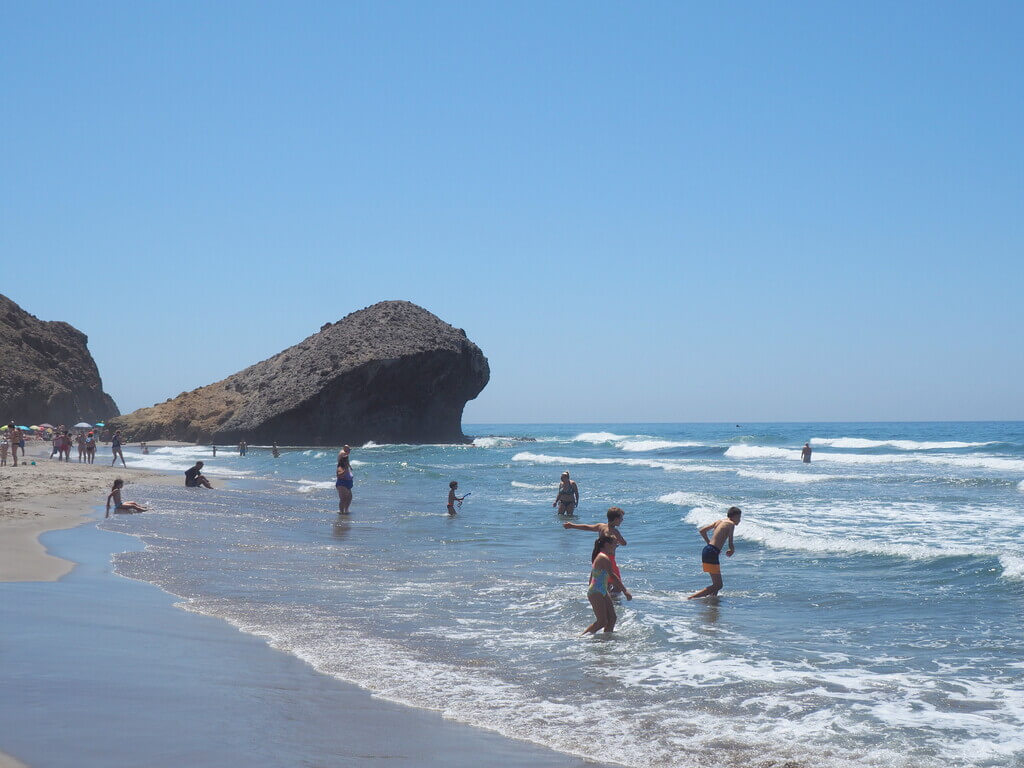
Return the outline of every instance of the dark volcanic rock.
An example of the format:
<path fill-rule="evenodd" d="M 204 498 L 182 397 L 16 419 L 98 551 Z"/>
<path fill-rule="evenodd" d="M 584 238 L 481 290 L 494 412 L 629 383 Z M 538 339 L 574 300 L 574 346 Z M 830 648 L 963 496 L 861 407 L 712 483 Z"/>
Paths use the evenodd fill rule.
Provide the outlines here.
<path fill-rule="evenodd" d="M 489 380 L 489 366 L 481 350 L 457 329 L 415 304 L 389 300 L 351 314 L 290 348 L 225 379 L 116 420 L 113 424 L 135 440 L 170 439 L 194 442 L 275 442 L 296 445 L 321 445 L 360 444 L 370 440 L 380 443 L 434 443 L 466 441 L 460 426 L 465 402 L 476 397 Z"/>
<path fill-rule="evenodd" d="M 26 312 L 5 296 L 0 295 L 0 406 L 3 410 L 0 417 L 5 423 L 11 419 L 24 426 L 43 423 L 71 425 L 82 420 L 90 422 L 116 416 L 119 412 L 112 398 L 104 392 L 97 367 L 87 348 L 87 336 L 65 322 L 44 322 Z"/>

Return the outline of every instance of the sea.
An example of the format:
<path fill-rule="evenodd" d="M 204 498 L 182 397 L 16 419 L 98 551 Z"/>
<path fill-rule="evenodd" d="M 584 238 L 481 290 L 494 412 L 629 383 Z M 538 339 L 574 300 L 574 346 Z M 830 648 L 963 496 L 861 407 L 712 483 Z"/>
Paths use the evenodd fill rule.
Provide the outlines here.
<path fill-rule="evenodd" d="M 134 444 L 124 450 L 129 466 L 181 472 L 200 459 L 216 490 L 129 486 L 124 497 L 152 505 L 144 515 L 115 515 L 101 527 L 140 537 L 146 548 L 115 555 L 117 573 L 156 584 L 178 597 L 181 608 L 220 618 L 323 671 L 393 701 L 440 711 L 445 717 L 598 761 L 633 766 L 1024 766 L 1024 423 L 648 424 L 472 424 L 463 429 L 475 439 L 467 445 L 354 445 L 355 498 L 350 516 L 338 516 L 334 476 L 337 448 L 284 447 L 276 459 L 267 446 L 252 446 L 244 457 L 231 447 L 161 447 L 144 456 Z M 617 560 L 634 600 L 618 599 L 619 624 L 612 635 L 580 636 L 593 617 L 586 595 L 594 533 L 565 529 L 552 504 L 561 471 L 568 470 L 582 493 L 576 522 L 599 523 L 613 504 L 626 510 Z M 687 601 L 686 596 L 710 583 L 701 568 L 699 527 L 720 518 L 732 504 L 743 509 L 732 558 L 722 557 L 725 588 L 718 598 Z M 455 517 L 445 513 L 448 482 L 470 494 Z M 813 462 L 801 463 L 800 448 L 809 440 Z"/>

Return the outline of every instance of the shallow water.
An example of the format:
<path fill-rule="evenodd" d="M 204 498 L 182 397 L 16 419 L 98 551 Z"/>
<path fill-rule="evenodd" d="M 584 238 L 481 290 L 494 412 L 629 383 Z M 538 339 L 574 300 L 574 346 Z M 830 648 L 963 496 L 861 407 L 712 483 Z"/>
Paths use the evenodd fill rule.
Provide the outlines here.
<path fill-rule="evenodd" d="M 151 513 L 113 519 L 104 526 L 141 535 L 148 548 L 115 557 L 119 573 L 157 583 L 184 598 L 187 608 L 224 618 L 323 670 L 395 700 L 443 710 L 450 717 L 573 753 L 637 766 L 746 765 L 794 759 L 803 765 L 1022 765 L 1024 747 L 1024 423 L 916 424 L 790 425 L 471 425 L 465 431 L 483 436 L 470 446 L 364 446 L 354 450 L 355 498 L 351 519 L 339 520 L 333 483 L 334 449 L 286 449 L 276 461 L 267 449 L 251 448 L 247 457 L 205 448 L 163 448 L 145 457 L 126 450 L 129 465 L 182 470 L 201 457 L 219 490 L 156 489 Z M 630 543 L 616 557 L 636 600 L 619 604 L 620 623 L 613 637 L 581 638 L 577 634 L 593 619 L 585 594 L 592 534 L 563 530 L 551 504 L 563 468 L 579 482 L 582 499 L 577 520 L 598 522 L 612 503 L 627 509 L 623 532 Z M 683 599 L 708 581 L 700 569 L 698 528 L 734 503 L 744 508 L 735 557 L 723 560 L 725 590 L 715 603 Z M 450 478 L 471 494 L 458 516 L 450 519 L 443 508 Z M 809 438 L 815 450 L 811 466 L 800 463 L 799 448 Z"/>

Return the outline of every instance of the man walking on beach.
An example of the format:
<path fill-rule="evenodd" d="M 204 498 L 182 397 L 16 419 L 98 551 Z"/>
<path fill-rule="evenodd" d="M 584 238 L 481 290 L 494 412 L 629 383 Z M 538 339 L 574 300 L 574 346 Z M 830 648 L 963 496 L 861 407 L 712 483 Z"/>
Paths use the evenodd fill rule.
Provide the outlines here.
<path fill-rule="evenodd" d="M 726 517 L 704 527 L 698 531 L 706 543 L 701 555 L 703 570 L 710 575 L 712 582 L 711 586 L 705 588 L 689 596 L 688 599 L 698 598 L 716 595 L 723 587 L 719 560 L 719 556 L 723 545 L 728 542 L 727 557 L 731 557 L 735 551 L 733 537 L 735 526 L 740 523 L 742 512 L 738 507 L 733 506 L 727 512 Z M 712 535 L 709 539 L 708 531 L 713 531 Z"/>

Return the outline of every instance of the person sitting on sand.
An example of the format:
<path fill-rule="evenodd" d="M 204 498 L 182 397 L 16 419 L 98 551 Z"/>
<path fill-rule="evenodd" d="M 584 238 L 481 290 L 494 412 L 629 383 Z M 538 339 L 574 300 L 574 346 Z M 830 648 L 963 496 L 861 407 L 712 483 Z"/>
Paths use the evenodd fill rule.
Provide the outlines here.
<path fill-rule="evenodd" d="M 713 584 L 691 595 L 687 599 L 699 598 L 716 595 L 723 587 L 719 560 L 719 556 L 723 545 L 728 541 L 727 557 L 731 557 L 735 551 L 733 539 L 733 534 L 736 526 L 740 523 L 742 512 L 738 507 L 733 506 L 727 512 L 726 517 L 699 529 L 700 534 L 706 543 L 701 555 L 703 570 L 709 574 Z M 707 536 L 707 531 L 714 531 L 711 538 Z"/>
<path fill-rule="evenodd" d="M 458 482 L 454 480 L 450 482 L 449 487 L 450 488 L 447 501 L 447 510 L 449 515 L 456 515 L 455 502 L 458 502 L 460 509 L 465 496 L 459 497 L 455 493 L 458 487 Z"/>
<path fill-rule="evenodd" d="M 618 507 L 610 507 L 607 511 L 607 523 L 589 524 L 575 524 L 567 521 L 563 523 L 563 528 L 597 532 L 600 537 L 611 537 L 616 539 L 618 545 L 623 546 L 628 545 L 618 528 L 624 518 L 624 510 Z M 614 550 L 609 556 L 615 574 L 621 581 L 621 574 L 617 565 Z"/>
<path fill-rule="evenodd" d="M 592 554 L 592 568 L 587 595 L 595 614 L 596 620 L 581 634 L 592 634 L 602 629 L 607 633 L 613 631 L 617 618 L 611 594 L 615 590 L 621 591 L 629 601 L 633 597 L 613 569 L 610 556 L 617 546 L 616 538 L 609 536 L 601 536 L 596 541 Z"/>
<path fill-rule="evenodd" d="M 195 465 L 189 469 L 185 471 L 185 483 L 186 487 L 204 487 L 212 490 L 212 486 L 206 477 L 200 473 L 204 465 L 202 461 L 197 461 Z"/>
<path fill-rule="evenodd" d="M 350 460 L 347 455 L 339 455 L 336 471 L 336 487 L 339 497 L 339 514 L 348 514 L 353 495 L 354 477 L 351 468 Z"/>
<path fill-rule="evenodd" d="M 552 506 L 558 508 L 558 515 L 573 515 L 575 509 L 579 503 L 579 490 L 576 482 L 570 479 L 570 472 L 564 471 L 561 476 L 557 494 Z"/>
<path fill-rule="evenodd" d="M 113 483 L 111 492 L 108 496 L 106 504 L 106 512 L 105 517 L 110 517 L 110 512 L 111 502 L 114 503 L 114 513 L 137 513 L 146 511 L 148 509 L 134 502 L 126 502 L 122 501 L 121 493 L 124 483 L 123 479 L 118 478 Z"/>

